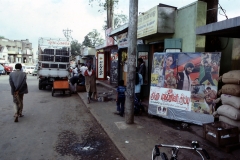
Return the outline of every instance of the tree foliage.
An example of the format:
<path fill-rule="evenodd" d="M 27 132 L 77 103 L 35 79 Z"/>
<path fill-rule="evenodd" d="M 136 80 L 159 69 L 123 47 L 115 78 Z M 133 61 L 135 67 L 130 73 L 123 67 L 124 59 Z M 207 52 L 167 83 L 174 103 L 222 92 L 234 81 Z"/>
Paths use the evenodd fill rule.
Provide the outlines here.
<path fill-rule="evenodd" d="M 79 44 L 77 40 L 73 40 L 71 43 L 71 53 L 73 57 L 74 57 L 80 54 L 81 50 L 80 51 L 81 47 L 81 46 L 80 42 Z"/>
<path fill-rule="evenodd" d="M 111 8 L 116 7 L 117 3 L 118 5 L 119 0 L 89 0 L 89 6 L 90 4 L 93 8 L 94 2 L 98 3 L 98 6 L 103 9 L 103 11 L 101 9 L 97 11 L 100 12 L 106 11 L 108 8 L 109 7 L 113 7 Z"/>
<path fill-rule="evenodd" d="M 0 39 L 4 39 L 4 36 L 0 36 Z"/>
<path fill-rule="evenodd" d="M 104 41 L 104 40 L 101 36 L 99 32 L 95 29 L 93 29 L 93 31 L 88 33 L 84 38 L 84 41 L 82 43 L 83 46 L 91 47 L 95 48 L 94 47 L 103 43 Z"/>
<path fill-rule="evenodd" d="M 128 22 L 128 16 L 123 14 L 114 14 L 114 28 L 117 28 L 122 25 Z M 107 25 L 107 21 L 105 21 L 105 25 L 103 26 L 103 30 L 104 30 L 108 29 Z"/>
<path fill-rule="evenodd" d="M 89 0 L 89 4 L 92 6 L 93 6 L 93 2 L 97 2 L 102 9 L 98 10 L 98 12 L 101 12 L 106 11 L 107 13 L 107 28 L 111 28 L 112 27 L 113 15 L 114 9 L 117 5 L 118 4 L 118 0 Z"/>
<path fill-rule="evenodd" d="M 91 41 L 88 36 L 87 34 L 84 38 L 84 41 L 82 43 L 83 46 L 89 47 L 93 47 L 93 45 Z"/>

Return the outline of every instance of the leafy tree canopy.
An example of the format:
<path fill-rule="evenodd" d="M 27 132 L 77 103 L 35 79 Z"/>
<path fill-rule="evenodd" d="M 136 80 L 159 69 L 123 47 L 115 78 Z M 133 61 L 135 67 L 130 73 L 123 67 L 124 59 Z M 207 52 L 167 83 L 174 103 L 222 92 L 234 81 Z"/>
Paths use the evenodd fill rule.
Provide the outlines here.
<path fill-rule="evenodd" d="M 3 39 L 4 37 L 5 36 L 0 36 L 0 39 Z"/>
<path fill-rule="evenodd" d="M 71 53 L 73 57 L 74 57 L 80 54 L 81 50 L 80 51 L 81 47 L 81 46 L 80 42 L 79 44 L 77 40 L 73 40 L 71 43 Z"/>
<path fill-rule="evenodd" d="M 84 41 L 82 43 L 83 46 L 91 47 L 95 48 L 94 47 L 103 43 L 104 41 L 104 40 L 101 36 L 99 32 L 95 29 L 93 29 L 93 31 L 88 33 L 84 38 Z"/>
<path fill-rule="evenodd" d="M 83 46 L 89 47 L 93 47 L 93 45 L 91 41 L 88 36 L 87 34 L 84 38 L 84 41 L 82 43 Z"/>

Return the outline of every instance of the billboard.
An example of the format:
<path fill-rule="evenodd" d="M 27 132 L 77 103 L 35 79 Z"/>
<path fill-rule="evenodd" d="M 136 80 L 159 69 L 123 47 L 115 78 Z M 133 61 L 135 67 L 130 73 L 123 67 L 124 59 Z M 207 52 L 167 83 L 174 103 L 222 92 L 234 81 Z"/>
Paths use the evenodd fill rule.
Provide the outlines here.
<path fill-rule="evenodd" d="M 198 53 L 188 53 L 180 52 L 178 53 L 154 53 L 153 58 L 151 76 L 151 84 L 149 102 L 149 107 L 148 112 L 151 114 L 171 119 L 178 120 L 198 124 L 208 123 L 213 122 L 214 119 L 212 115 L 214 111 L 214 101 L 217 97 L 217 90 L 220 64 L 221 54 L 220 52 L 208 53 L 210 52 Z M 163 113 L 163 107 L 165 111 Z"/>

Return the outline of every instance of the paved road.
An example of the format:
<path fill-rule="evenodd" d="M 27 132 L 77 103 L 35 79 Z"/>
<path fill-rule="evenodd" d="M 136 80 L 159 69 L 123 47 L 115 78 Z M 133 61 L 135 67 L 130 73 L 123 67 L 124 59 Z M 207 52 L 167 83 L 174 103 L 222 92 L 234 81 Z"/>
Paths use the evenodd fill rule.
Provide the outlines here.
<path fill-rule="evenodd" d="M 0 76 L 0 133 L 0 160 L 43 160 L 48 159 L 52 160 L 85 159 L 124 159 L 120 153 L 97 122 L 93 117 L 77 94 L 70 96 L 66 96 L 55 94 L 57 96 L 51 97 L 51 90 L 38 90 L 38 81 L 36 76 L 28 75 L 27 81 L 29 89 L 29 94 L 24 95 L 24 107 L 23 111 L 24 117 L 19 119 L 19 123 L 14 123 L 12 101 L 12 97 L 10 93 L 10 87 L 8 81 L 8 75 Z"/>

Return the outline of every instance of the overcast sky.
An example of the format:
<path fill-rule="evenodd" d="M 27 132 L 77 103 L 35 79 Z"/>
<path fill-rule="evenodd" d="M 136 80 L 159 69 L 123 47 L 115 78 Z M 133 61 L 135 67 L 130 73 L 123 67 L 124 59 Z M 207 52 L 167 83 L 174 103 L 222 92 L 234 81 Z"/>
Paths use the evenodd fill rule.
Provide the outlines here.
<path fill-rule="evenodd" d="M 3 36 L 8 39 L 13 40 L 19 40 L 28 39 L 33 44 L 34 52 L 36 52 L 38 43 L 38 38 L 41 37 L 64 38 L 63 30 L 69 29 L 72 30 L 72 37 L 82 43 L 85 35 L 86 35 L 94 29 L 96 29 L 104 35 L 104 30 L 103 32 L 102 27 L 106 18 L 106 12 L 100 13 L 98 12 L 99 8 L 97 3 L 94 3 L 91 7 L 88 2 L 90 0 L 0 0 L 0 36 Z M 139 0 L 138 12 L 144 12 L 157 5 L 161 3 L 173 6 L 180 8 L 189 4 L 196 1 L 192 0 Z M 240 16 L 240 0 L 219 0 L 220 5 L 226 10 L 226 13 L 229 18 Z M 115 10 L 116 13 L 122 13 L 128 15 L 129 5 L 129 0 L 119 0 L 118 6 Z M 218 21 L 227 19 L 223 16 L 219 15 L 218 17 Z"/>

